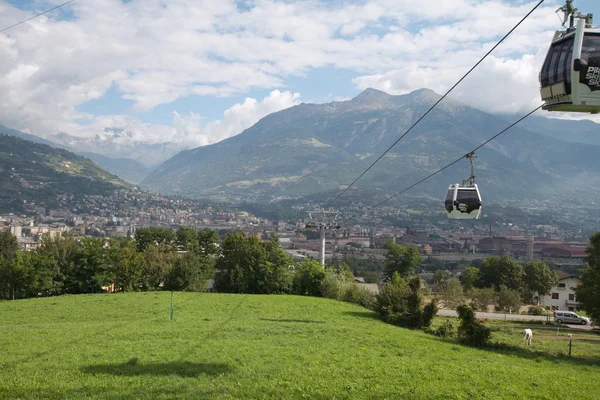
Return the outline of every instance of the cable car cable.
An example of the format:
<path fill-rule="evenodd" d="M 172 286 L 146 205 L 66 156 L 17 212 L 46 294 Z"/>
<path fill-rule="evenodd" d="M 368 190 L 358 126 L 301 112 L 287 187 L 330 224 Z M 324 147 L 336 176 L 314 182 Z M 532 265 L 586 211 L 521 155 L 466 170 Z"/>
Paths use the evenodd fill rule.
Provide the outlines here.
<path fill-rule="evenodd" d="M 428 111 L 424 114 L 379 157 L 332 201 L 327 204 L 325 208 L 328 208 L 348 190 L 363 176 L 382 158 L 403 138 L 423 119 L 457 86 L 481 63 L 485 60 L 490 53 L 494 50 L 523 22 L 545 1 L 541 0 L 503 37 L 465 74 L 435 103 L 430 107 Z"/>
<path fill-rule="evenodd" d="M 55 7 L 33 16 L 29 18 L 7 27 L 0 30 L 0 33 L 24 23 L 29 21 L 40 16 L 57 9 L 75 1 L 77 0 L 71 0 L 66 2 Z"/>
<path fill-rule="evenodd" d="M 481 144 L 471 151 L 454 161 L 426 177 L 406 188 L 392 196 L 381 202 L 372 207 L 375 208 L 398 196 L 403 193 L 425 181 L 441 172 L 462 160 L 468 155 L 478 150 L 499 136 L 531 115 L 543 107 L 541 105 L 536 108 L 510 125 L 506 128 L 495 135 Z"/>

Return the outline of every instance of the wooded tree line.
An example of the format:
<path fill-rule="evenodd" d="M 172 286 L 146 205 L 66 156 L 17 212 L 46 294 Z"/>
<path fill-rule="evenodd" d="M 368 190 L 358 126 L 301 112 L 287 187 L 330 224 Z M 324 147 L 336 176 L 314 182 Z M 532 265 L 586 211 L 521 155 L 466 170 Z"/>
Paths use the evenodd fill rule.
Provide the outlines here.
<path fill-rule="evenodd" d="M 485 310 L 490 303 L 496 302 L 500 308 L 507 310 L 511 309 L 515 310 L 523 303 L 534 303 L 534 297 L 549 294 L 552 287 L 558 283 L 556 274 L 545 263 L 534 261 L 522 265 L 507 256 L 499 257 L 491 256 L 479 263 L 479 267 L 468 267 L 460 274 L 460 279 L 452 277 L 447 270 L 439 269 L 434 272 L 434 287 L 440 298 L 447 307 L 455 308 L 469 300 L 475 309 Z M 423 261 L 416 248 L 399 245 L 390 241 L 384 246 L 387 250 L 386 259 L 386 271 L 388 275 L 394 272 L 398 272 L 406 277 L 414 272 L 414 268 Z"/>
<path fill-rule="evenodd" d="M 221 292 L 265 294 L 288 293 L 330 297 L 366 305 L 372 302 L 372 296 L 367 296 L 354 281 L 351 269 L 344 263 L 324 269 L 317 261 L 308 259 L 296 264 L 280 246 L 276 235 L 264 242 L 254 236 L 247 237 L 240 232 L 226 234 L 221 240 L 215 231 L 205 230 L 199 232 L 191 228 L 181 228 L 177 231 L 167 228 L 141 228 L 136 231 L 134 239 L 93 238 L 89 237 L 76 238 L 69 235 L 53 238 L 44 236 L 36 250 L 30 252 L 20 251 L 16 238 L 7 232 L 0 233 L 0 299 L 17 299 L 30 297 L 103 292 L 103 287 L 114 284 L 115 290 L 121 292 L 163 290 L 192 291 L 204 290 L 209 279 L 214 277 L 214 290 Z"/>
<path fill-rule="evenodd" d="M 197 232 L 189 228 L 183 228 L 176 232 L 170 229 L 142 228 L 136 233 L 135 240 L 85 237 L 78 238 L 68 235 L 54 238 L 43 236 L 37 250 L 29 252 L 20 251 L 15 237 L 6 232 L 0 233 L 0 298 L 5 299 L 68 294 L 97 293 L 102 291 L 102 287 L 114 284 L 117 291 L 163 290 L 193 290 L 202 289 L 214 270 L 214 259 L 218 237 L 214 231 Z"/>
<path fill-rule="evenodd" d="M 210 230 L 198 231 L 183 227 L 177 231 L 167 228 L 142 228 L 137 230 L 134 239 L 122 239 L 63 236 L 59 238 L 43 237 L 37 250 L 30 252 L 20 251 L 15 237 L 7 232 L 0 232 L 0 299 L 22 298 L 65 294 L 96 293 L 102 291 L 102 287 L 114 284 L 116 291 L 178 290 L 196 291 L 205 289 L 208 279 L 215 277 L 215 290 L 223 292 L 271 294 L 276 293 L 292 293 L 336 298 L 373 307 L 375 299 L 355 284 L 350 266 L 336 259 L 336 266 L 323 269 L 316 260 L 307 259 L 297 264 L 280 248 L 276 235 L 266 243 L 253 236 L 248 237 L 239 232 L 226 234 L 221 240 L 216 232 Z M 542 262 L 532 262 L 522 265 L 505 256 L 487 258 L 478 267 L 468 267 L 458 280 L 450 277 L 447 271 L 436 271 L 435 282 L 441 289 L 444 302 L 462 304 L 467 294 L 473 307 L 481 309 L 495 300 L 502 307 L 514 309 L 521 301 L 530 302 L 535 294 L 547 294 L 557 281 L 556 274 Z M 600 319 L 600 232 L 592 237 L 586 260 L 588 266 L 581 278 L 582 282 L 577 292 L 578 299 L 593 318 Z M 417 248 L 388 242 L 385 270 L 388 277 L 396 273 L 408 283 L 407 279 L 422 262 Z"/>

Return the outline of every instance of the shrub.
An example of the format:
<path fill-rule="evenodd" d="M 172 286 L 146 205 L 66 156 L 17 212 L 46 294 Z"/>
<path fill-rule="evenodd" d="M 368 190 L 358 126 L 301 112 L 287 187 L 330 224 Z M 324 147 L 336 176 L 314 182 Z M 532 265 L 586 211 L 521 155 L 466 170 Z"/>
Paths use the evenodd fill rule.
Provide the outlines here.
<path fill-rule="evenodd" d="M 435 335 L 441 337 L 452 337 L 454 334 L 454 325 L 451 320 L 447 319 L 445 319 L 447 320 L 432 333 Z"/>
<path fill-rule="evenodd" d="M 407 298 L 410 292 L 406 281 L 400 277 L 399 273 L 395 273 L 387 284 L 383 285 L 376 297 L 376 302 L 375 309 L 385 320 L 389 315 L 400 314 L 404 314 L 407 310 Z"/>
<path fill-rule="evenodd" d="M 331 299 L 339 299 L 340 295 L 340 285 L 338 280 L 336 276 L 332 270 L 328 269 L 326 272 L 325 277 L 322 282 L 321 289 L 323 297 Z"/>
<path fill-rule="evenodd" d="M 296 266 L 296 267 L 293 279 L 293 291 L 295 294 L 312 296 L 322 296 L 322 285 L 325 278 L 326 274 L 321 265 L 316 260 L 306 259 Z"/>
<path fill-rule="evenodd" d="M 421 327 L 426 328 L 430 327 L 433 320 L 438 311 L 437 299 L 432 299 L 429 304 L 427 304 L 424 308 L 422 313 L 421 314 Z"/>
<path fill-rule="evenodd" d="M 394 273 L 391 280 L 381 288 L 380 292 L 376 297 L 375 309 L 386 322 L 400 326 L 414 328 L 423 327 L 423 323 L 430 323 L 433 316 L 433 311 L 437 311 L 437 307 L 430 305 L 427 311 L 428 315 L 423 318 L 421 284 L 421 280 L 417 277 L 413 278 L 407 283 L 398 273 Z"/>
<path fill-rule="evenodd" d="M 481 347 L 485 346 L 491 338 L 491 332 L 489 328 L 477 322 L 473 310 L 467 305 L 460 305 L 457 309 L 461 323 L 458 329 L 458 335 L 460 340 L 464 343 L 472 346 Z"/>
<path fill-rule="evenodd" d="M 372 291 L 365 287 L 360 286 L 354 282 L 352 285 L 348 285 L 345 289 L 343 296 L 346 301 L 357 304 L 373 311 L 375 307 L 375 295 Z"/>
<path fill-rule="evenodd" d="M 321 292 L 323 297 L 358 304 L 364 307 L 372 310 L 376 310 L 376 303 L 375 294 L 368 289 L 359 285 L 355 282 L 348 279 L 346 275 L 335 274 L 333 270 L 327 270 L 321 285 Z"/>
<path fill-rule="evenodd" d="M 532 306 L 528 308 L 527 314 L 532 315 L 537 315 L 539 316 L 544 315 L 544 309 L 540 306 Z"/>

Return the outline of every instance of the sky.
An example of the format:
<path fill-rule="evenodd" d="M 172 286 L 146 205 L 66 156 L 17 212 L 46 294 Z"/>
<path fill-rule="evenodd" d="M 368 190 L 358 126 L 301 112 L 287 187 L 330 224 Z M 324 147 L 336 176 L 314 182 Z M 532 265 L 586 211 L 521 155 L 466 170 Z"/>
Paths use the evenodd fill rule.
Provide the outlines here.
<path fill-rule="evenodd" d="M 0 34 L 0 124 L 45 138 L 62 131 L 81 138 L 107 134 L 105 128 L 124 128 L 141 143 L 176 142 L 188 148 L 210 144 L 241 133 L 265 115 L 305 102 L 323 103 L 351 99 L 369 86 L 393 94 L 402 94 L 425 87 L 443 94 L 538 2 L 532 1 L 444 0 L 303 1 L 240 0 L 79 0 Z M 538 73 L 554 31 L 561 28 L 555 10 L 563 3 L 547 0 L 450 95 L 453 99 L 495 114 L 525 114 L 539 105 Z M 60 4 L 66 0 L 0 0 L 0 29 Z M 600 0 L 574 0 L 580 11 L 597 14 L 596 23 L 600 25 Z M 590 118 L 585 114 L 565 117 Z"/>

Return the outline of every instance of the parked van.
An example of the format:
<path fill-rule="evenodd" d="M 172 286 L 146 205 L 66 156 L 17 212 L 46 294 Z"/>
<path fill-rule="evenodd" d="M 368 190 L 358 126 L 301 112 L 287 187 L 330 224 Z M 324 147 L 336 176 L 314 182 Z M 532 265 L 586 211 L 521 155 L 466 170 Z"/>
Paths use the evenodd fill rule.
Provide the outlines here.
<path fill-rule="evenodd" d="M 554 311 L 554 320 L 559 323 L 569 324 L 573 324 L 590 325 L 590 320 L 586 317 L 580 316 L 574 312 L 568 311 Z"/>

